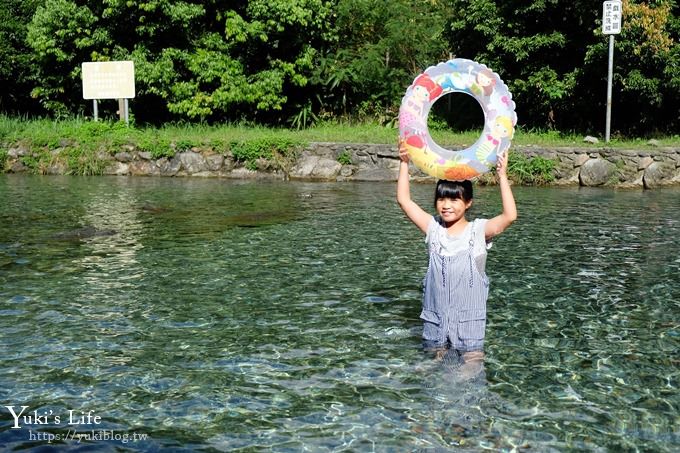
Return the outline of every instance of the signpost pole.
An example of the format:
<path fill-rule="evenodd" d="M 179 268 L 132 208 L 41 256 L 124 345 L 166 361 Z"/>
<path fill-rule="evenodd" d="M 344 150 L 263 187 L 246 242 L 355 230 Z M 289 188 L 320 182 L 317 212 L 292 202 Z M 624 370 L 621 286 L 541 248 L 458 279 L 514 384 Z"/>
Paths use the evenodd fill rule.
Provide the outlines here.
<path fill-rule="evenodd" d="M 98 121 L 98 103 L 97 99 L 93 99 L 93 105 L 94 121 Z"/>
<path fill-rule="evenodd" d="M 124 99 L 120 98 L 118 100 L 118 108 L 119 120 L 124 122 L 125 118 L 125 104 Z"/>
<path fill-rule="evenodd" d="M 605 142 L 609 143 L 610 139 L 611 123 L 612 92 L 613 74 L 613 63 L 614 45 L 615 39 L 614 35 L 621 33 L 622 4 L 621 0 L 608 0 L 603 2 L 603 8 L 602 31 L 603 35 L 609 35 L 608 73 L 607 84 L 606 122 L 605 131 Z"/>
<path fill-rule="evenodd" d="M 612 93 L 613 65 L 614 44 L 615 38 L 612 33 L 609 37 L 609 46 L 608 69 L 607 94 L 606 117 L 606 121 L 605 142 L 609 143 L 610 139 L 611 121 Z"/>

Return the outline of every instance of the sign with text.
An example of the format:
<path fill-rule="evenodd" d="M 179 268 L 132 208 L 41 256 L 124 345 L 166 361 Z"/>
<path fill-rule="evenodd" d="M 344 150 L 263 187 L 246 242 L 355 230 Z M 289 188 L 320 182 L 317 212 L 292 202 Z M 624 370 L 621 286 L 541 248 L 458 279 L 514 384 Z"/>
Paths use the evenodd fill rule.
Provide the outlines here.
<path fill-rule="evenodd" d="M 621 32 L 622 2 L 617 0 L 612 1 L 604 1 L 603 6 L 602 32 L 606 35 L 618 34 Z"/>
<path fill-rule="evenodd" d="M 83 99 L 129 99 L 135 97 L 134 65 L 133 61 L 113 61 L 109 62 L 86 62 L 82 63 L 82 72 L 83 94 Z"/>

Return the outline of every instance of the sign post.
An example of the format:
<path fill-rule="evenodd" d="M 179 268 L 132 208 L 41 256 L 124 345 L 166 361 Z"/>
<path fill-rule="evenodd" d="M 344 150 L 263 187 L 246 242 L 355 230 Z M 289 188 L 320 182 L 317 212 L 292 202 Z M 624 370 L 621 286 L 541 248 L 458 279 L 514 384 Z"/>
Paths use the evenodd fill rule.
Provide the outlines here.
<path fill-rule="evenodd" d="M 98 99 L 118 99 L 119 103 L 119 118 L 129 124 L 128 109 L 128 99 L 135 98 L 134 65 L 133 61 L 113 61 L 109 62 L 82 62 L 83 99 L 93 99 L 94 119 L 98 120 Z"/>
<path fill-rule="evenodd" d="M 607 88 L 606 122 L 605 141 L 607 144 L 610 140 L 611 120 L 612 90 L 613 68 L 613 60 L 615 35 L 620 33 L 621 29 L 621 24 L 622 2 L 619 0 L 613 0 L 611 1 L 604 1 L 603 6 L 603 10 L 602 31 L 604 35 L 609 35 L 608 75 Z"/>

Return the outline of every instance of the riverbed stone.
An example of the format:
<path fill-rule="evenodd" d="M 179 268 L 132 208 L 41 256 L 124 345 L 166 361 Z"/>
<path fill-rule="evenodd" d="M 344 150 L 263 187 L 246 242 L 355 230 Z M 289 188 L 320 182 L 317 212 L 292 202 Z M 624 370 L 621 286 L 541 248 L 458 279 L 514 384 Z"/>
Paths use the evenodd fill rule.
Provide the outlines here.
<path fill-rule="evenodd" d="M 343 165 L 340 171 L 340 176 L 347 178 L 353 175 L 356 171 L 356 166 L 349 164 L 345 165 Z"/>
<path fill-rule="evenodd" d="M 608 183 L 614 175 L 616 168 L 614 164 L 604 159 L 590 159 L 580 167 L 579 177 L 581 185 L 586 186 L 599 186 Z"/>
<path fill-rule="evenodd" d="M 222 155 L 216 154 L 212 154 L 205 158 L 208 169 L 213 172 L 218 171 L 222 168 L 225 159 Z"/>
<path fill-rule="evenodd" d="M 555 185 L 580 185 L 579 176 L 580 170 L 578 167 L 574 167 L 563 165 L 558 165 L 554 172 L 555 178 Z"/>
<path fill-rule="evenodd" d="M 291 179 L 321 179 L 326 180 L 335 179 L 340 172 L 342 165 L 337 160 L 324 156 L 314 155 L 308 152 L 303 152 L 291 169 L 289 175 Z"/>
<path fill-rule="evenodd" d="M 13 158 L 17 158 L 25 155 L 28 154 L 28 150 L 24 147 L 20 146 L 18 147 L 13 147 L 8 149 L 7 153 L 8 157 Z"/>
<path fill-rule="evenodd" d="M 644 187 L 650 189 L 672 184 L 674 168 L 670 165 L 664 162 L 657 162 L 653 162 L 645 169 L 643 179 L 644 183 Z"/>
<path fill-rule="evenodd" d="M 120 176 L 129 175 L 129 164 L 117 161 L 115 161 L 110 164 L 104 169 L 104 175 L 113 175 Z"/>
<path fill-rule="evenodd" d="M 134 156 L 130 153 L 126 152 L 118 152 L 120 153 L 116 153 L 114 157 L 117 161 L 125 163 L 132 161 L 133 157 Z"/>
<path fill-rule="evenodd" d="M 643 156 L 645 157 L 640 158 L 637 166 L 638 170 L 644 170 L 651 165 L 654 161 L 653 157 L 647 156 Z"/>
<path fill-rule="evenodd" d="M 58 160 L 54 160 L 45 170 L 45 173 L 49 175 L 63 175 L 68 171 L 68 167 L 66 163 Z"/>
<path fill-rule="evenodd" d="M 580 167 L 586 163 L 590 158 L 588 154 L 579 154 L 574 157 L 573 163 L 574 161 L 574 167 Z"/>
<path fill-rule="evenodd" d="M 138 176 L 159 176 L 161 172 L 159 168 L 156 163 L 151 161 L 145 160 L 137 160 L 129 163 L 129 171 L 131 175 Z"/>
<path fill-rule="evenodd" d="M 192 174 L 202 172 L 208 170 L 208 166 L 203 156 L 199 154 L 192 151 L 184 152 L 178 154 L 182 164 L 182 167 L 187 174 Z"/>
<path fill-rule="evenodd" d="M 159 168 L 161 176 L 176 176 L 179 172 L 181 168 L 182 164 L 180 159 L 178 155 L 176 155 L 170 159 L 163 157 L 157 161 L 157 165 Z"/>

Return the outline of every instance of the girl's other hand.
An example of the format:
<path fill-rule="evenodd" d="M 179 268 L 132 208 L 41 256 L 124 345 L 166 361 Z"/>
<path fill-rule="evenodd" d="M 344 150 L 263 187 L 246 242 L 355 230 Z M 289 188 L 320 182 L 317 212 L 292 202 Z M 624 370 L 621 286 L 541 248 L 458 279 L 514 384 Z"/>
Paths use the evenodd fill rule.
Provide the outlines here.
<path fill-rule="evenodd" d="M 507 177 L 507 169 L 509 150 L 508 150 L 498 157 L 498 159 L 496 167 L 496 172 L 499 177 Z"/>
<path fill-rule="evenodd" d="M 399 157 L 402 162 L 409 163 L 410 159 L 410 158 L 405 146 L 405 140 L 399 140 Z"/>

